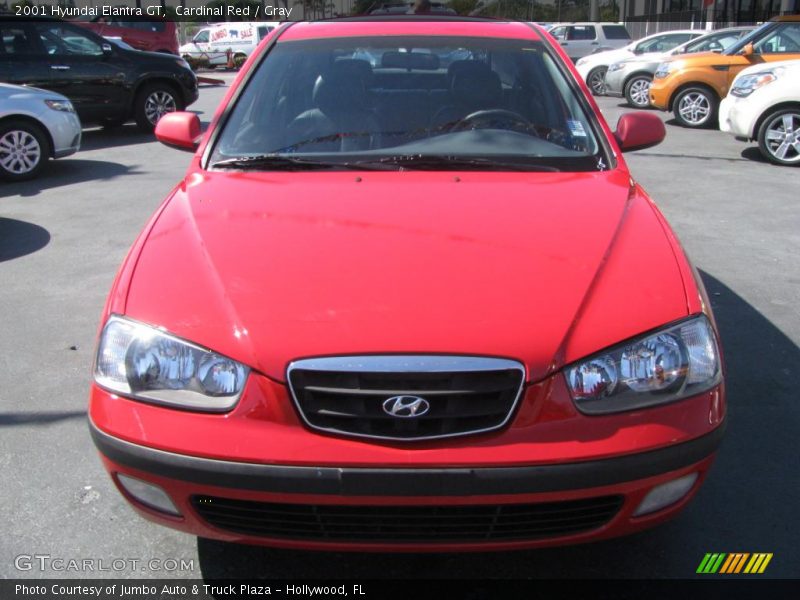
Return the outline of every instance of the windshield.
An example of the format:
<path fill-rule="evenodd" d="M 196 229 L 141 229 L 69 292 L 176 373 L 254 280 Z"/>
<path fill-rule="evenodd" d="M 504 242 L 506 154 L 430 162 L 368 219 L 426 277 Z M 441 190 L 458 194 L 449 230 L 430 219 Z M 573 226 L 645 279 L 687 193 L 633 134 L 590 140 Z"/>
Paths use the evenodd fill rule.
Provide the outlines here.
<path fill-rule="evenodd" d="M 772 22 L 767 22 L 762 25 L 743 37 L 739 39 L 739 41 L 727 49 L 723 54 L 732 55 L 736 54 L 749 43 L 758 38 L 767 30 L 775 26 L 776 24 Z"/>
<path fill-rule="evenodd" d="M 430 37 L 381 37 L 308 40 L 278 43 L 260 64 L 235 105 L 219 137 L 209 161 L 211 168 L 308 169 L 319 167 L 433 169 L 596 170 L 602 162 L 594 125 L 556 62 L 541 41 Z"/>

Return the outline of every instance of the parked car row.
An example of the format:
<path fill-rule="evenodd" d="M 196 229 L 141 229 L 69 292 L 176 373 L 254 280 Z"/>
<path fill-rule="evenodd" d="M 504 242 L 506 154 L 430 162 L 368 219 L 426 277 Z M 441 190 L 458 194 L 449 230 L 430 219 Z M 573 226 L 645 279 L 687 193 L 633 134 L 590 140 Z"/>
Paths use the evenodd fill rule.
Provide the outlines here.
<path fill-rule="evenodd" d="M 184 109 L 198 98 L 197 77 L 183 59 L 174 55 L 134 50 L 121 41 L 106 39 L 73 23 L 48 19 L 27 21 L 6 17 L 0 19 L 0 83 L 28 86 L 26 93 L 6 85 L 0 111 L 0 130 L 3 134 L 0 148 L 0 174 L 7 179 L 23 179 L 38 175 L 48 158 L 57 158 L 77 149 L 80 139 L 80 123 L 112 126 L 134 119 L 142 131 L 152 131 L 159 118 L 165 113 Z M 63 143 L 67 122 L 73 131 L 77 125 L 78 136 L 73 144 L 74 133 L 69 136 L 69 143 Z M 20 112 L 19 107 L 25 108 L 24 98 L 31 98 L 29 110 Z M 58 121 L 59 131 L 50 130 L 53 121 Z M 63 113 L 58 120 L 54 112 Z M 31 88 L 40 88 L 41 94 Z"/>
<path fill-rule="evenodd" d="M 758 27 L 736 27 L 717 30 L 691 40 L 666 52 L 639 52 L 660 35 L 651 36 L 623 49 L 595 54 L 578 61 L 577 69 L 593 93 L 622 97 L 634 108 L 653 108 L 672 112 L 677 122 L 686 127 L 697 128 L 717 126 L 743 140 L 757 140 L 762 154 L 773 163 L 784 165 L 800 165 L 800 33 L 800 15 L 778 17 Z"/>

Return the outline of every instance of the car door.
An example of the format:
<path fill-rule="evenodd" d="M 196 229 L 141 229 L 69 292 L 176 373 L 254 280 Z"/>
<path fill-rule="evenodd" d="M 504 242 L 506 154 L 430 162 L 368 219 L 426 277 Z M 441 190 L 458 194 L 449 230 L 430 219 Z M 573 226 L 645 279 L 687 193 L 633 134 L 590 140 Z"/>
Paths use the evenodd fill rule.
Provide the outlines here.
<path fill-rule="evenodd" d="M 26 85 L 48 89 L 50 82 L 50 71 L 46 61 L 45 50 L 39 42 L 34 29 L 30 23 L 19 21 L 2 21 L 0 25 L 0 82 L 21 85 Z"/>
<path fill-rule="evenodd" d="M 84 29 L 64 22 L 35 22 L 34 26 L 39 38 L 47 53 L 46 63 L 50 71 L 50 81 L 48 88 L 70 98 L 82 120 L 93 120 L 119 116 L 127 110 L 128 95 L 124 65 L 114 50 L 112 44 Z"/>

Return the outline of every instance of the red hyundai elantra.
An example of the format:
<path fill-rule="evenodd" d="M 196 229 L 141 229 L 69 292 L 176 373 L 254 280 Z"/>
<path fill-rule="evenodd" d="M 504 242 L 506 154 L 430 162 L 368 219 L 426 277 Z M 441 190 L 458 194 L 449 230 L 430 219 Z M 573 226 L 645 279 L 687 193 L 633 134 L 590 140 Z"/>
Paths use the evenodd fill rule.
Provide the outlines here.
<path fill-rule="evenodd" d="M 273 33 L 249 60 L 203 136 L 196 114 L 174 112 L 158 122 L 157 137 L 170 145 L 196 149 L 190 169 L 137 239 L 118 275 L 103 315 L 90 402 L 91 432 L 107 468 L 125 498 L 146 518 L 202 537 L 283 547 L 391 551 L 497 550 L 581 542 L 630 533 L 671 518 L 687 504 L 708 472 L 726 420 L 719 338 L 701 282 L 659 210 L 632 178 L 620 152 L 656 144 L 665 137 L 662 121 L 646 113 L 624 115 L 612 133 L 568 59 L 548 35 L 526 23 L 406 17 L 392 21 L 371 20 L 291 24 Z"/>

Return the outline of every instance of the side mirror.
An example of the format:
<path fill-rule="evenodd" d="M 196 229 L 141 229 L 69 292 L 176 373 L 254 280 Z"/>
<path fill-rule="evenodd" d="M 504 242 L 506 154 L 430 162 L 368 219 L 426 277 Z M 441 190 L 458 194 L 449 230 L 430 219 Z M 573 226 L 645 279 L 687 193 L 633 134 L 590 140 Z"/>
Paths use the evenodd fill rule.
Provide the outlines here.
<path fill-rule="evenodd" d="M 662 142 L 666 135 L 666 130 L 663 122 L 657 115 L 637 112 L 623 114 L 618 121 L 615 136 L 622 152 L 638 150 L 654 146 Z"/>
<path fill-rule="evenodd" d="M 113 48 L 111 44 L 107 43 L 103 43 L 101 47 L 102 51 L 105 56 L 109 56 L 113 54 Z"/>
<path fill-rule="evenodd" d="M 157 123 L 155 129 L 155 135 L 158 140 L 166 145 L 181 149 L 194 151 L 198 147 L 201 136 L 201 126 L 199 118 L 196 113 L 188 112 L 173 112 L 164 115 Z"/>
<path fill-rule="evenodd" d="M 748 43 L 743 47 L 741 51 L 741 55 L 748 57 L 749 57 L 755 54 L 754 48 L 752 43 Z"/>

